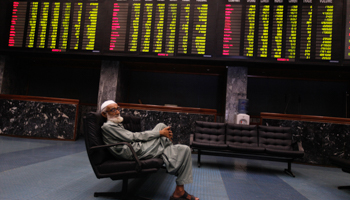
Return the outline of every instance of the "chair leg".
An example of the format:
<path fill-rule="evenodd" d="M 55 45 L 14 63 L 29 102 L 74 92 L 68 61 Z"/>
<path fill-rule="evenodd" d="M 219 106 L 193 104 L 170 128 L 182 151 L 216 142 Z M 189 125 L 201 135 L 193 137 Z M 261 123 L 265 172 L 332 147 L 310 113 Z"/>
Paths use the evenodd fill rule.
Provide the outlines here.
<path fill-rule="evenodd" d="M 200 162 L 202 161 L 200 161 L 201 155 L 201 151 L 199 148 L 198 152 L 198 156 L 197 163 L 199 168 L 201 164 Z"/>
<path fill-rule="evenodd" d="M 94 197 L 110 197 L 115 199 L 128 200 L 152 200 L 152 199 L 141 197 L 139 197 L 131 195 L 129 197 L 128 192 L 128 179 L 123 179 L 122 190 L 119 192 L 96 192 L 94 193 Z"/>
<path fill-rule="evenodd" d="M 284 172 L 289 175 L 293 177 L 294 177 L 296 176 L 292 173 L 291 168 L 291 162 L 288 162 L 288 169 L 285 169 Z"/>
<path fill-rule="evenodd" d="M 120 199 L 126 199 L 127 195 L 128 183 L 128 179 L 123 179 L 122 190 L 119 192 L 96 192 L 94 193 L 94 197 L 110 197 Z"/>

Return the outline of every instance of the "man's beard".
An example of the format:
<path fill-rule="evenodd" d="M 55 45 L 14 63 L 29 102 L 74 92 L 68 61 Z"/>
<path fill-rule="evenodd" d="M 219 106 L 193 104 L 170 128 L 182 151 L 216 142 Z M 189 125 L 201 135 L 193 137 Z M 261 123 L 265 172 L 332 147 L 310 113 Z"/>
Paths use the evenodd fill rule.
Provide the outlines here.
<path fill-rule="evenodd" d="M 121 123 L 123 121 L 123 117 L 122 117 L 119 115 L 111 116 L 107 115 L 108 122 L 109 121 L 119 124 L 117 123 Z"/>

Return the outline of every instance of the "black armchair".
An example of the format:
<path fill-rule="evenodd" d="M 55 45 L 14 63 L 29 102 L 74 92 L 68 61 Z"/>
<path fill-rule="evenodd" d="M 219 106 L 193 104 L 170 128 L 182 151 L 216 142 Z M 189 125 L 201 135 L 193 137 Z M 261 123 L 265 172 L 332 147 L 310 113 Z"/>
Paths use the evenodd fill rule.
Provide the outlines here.
<path fill-rule="evenodd" d="M 163 160 L 160 158 L 156 158 L 145 160 L 139 160 L 134 150 L 130 144 L 125 142 L 109 145 L 105 145 L 102 139 L 101 127 L 106 120 L 100 113 L 90 112 L 84 119 L 84 131 L 86 148 L 89 160 L 95 174 L 98 179 L 103 178 L 110 178 L 113 180 L 123 180 L 123 184 L 121 192 L 107 192 L 101 193 L 95 192 L 94 197 L 105 196 L 123 199 L 132 199 L 128 193 L 127 189 L 128 185 L 128 179 L 133 178 L 139 178 L 158 171 L 163 165 Z M 135 159 L 134 161 L 122 160 L 117 159 L 109 152 L 108 148 L 115 145 L 119 145 L 122 144 L 126 144 L 131 150 Z M 130 131 L 141 131 L 140 118 L 128 115 L 124 117 L 123 126 Z M 145 198 L 138 197 L 138 199 L 147 199 Z"/>

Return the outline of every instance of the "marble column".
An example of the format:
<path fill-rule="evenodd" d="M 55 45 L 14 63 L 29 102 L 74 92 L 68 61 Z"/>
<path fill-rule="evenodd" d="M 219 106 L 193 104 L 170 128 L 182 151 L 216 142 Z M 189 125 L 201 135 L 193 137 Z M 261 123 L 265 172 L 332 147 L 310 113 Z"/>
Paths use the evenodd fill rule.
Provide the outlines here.
<path fill-rule="evenodd" d="M 225 122 L 228 123 L 233 123 L 235 119 L 235 117 L 238 113 L 238 103 L 239 99 L 246 99 L 247 97 L 247 77 L 248 71 L 247 67 L 240 67 L 228 66 L 227 79 L 226 105 L 225 116 Z"/>
<path fill-rule="evenodd" d="M 3 80 L 5 65 L 5 56 L 0 55 L 0 95 L 1 93 L 3 84 Z"/>
<path fill-rule="evenodd" d="M 121 82 L 120 79 L 121 65 L 119 61 L 117 61 L 103 60 L 101 66 L 100 78 L 99 89 L 97 106 L 97 110 L 100 111 L 100 104 L 107 100 L 113 100 L 118 102 L 121 95 L 120 92 L 120 86 Z"/>

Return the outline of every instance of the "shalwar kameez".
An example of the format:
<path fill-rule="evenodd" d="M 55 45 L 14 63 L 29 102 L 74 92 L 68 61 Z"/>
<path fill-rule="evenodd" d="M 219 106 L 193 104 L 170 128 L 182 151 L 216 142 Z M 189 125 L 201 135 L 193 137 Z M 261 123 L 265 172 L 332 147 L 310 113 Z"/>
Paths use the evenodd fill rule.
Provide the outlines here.
<path fill-rule="evenodd" d="M 153 130 L 141 132 L 132 132 L 125 129 L 122 124 L 108 121 L 101 127 L 105 144 L 114 144 L 120 142 L 129 142 L 134 149 L 139 159 L 148 159 L 157 157 L 161 157 L 165 164 L 168 173 L 177 176 L 176 183 L 178 185 L 188 184 L 193 182 L 192 173 L 192 161 L 190 148 L 188 146 L 179 144 L 175 145 L 166 137 L 161 137 L 159 131 L 167 127 L 165 124 L 161 123 L 157 124 Z M 122 158 L 128 160 L 133 160 L 132 151 L 125 145 L 117 145 L 109 149 L 112 154 L 118 158 Z"/>

